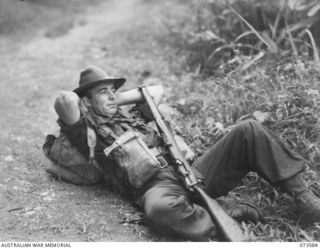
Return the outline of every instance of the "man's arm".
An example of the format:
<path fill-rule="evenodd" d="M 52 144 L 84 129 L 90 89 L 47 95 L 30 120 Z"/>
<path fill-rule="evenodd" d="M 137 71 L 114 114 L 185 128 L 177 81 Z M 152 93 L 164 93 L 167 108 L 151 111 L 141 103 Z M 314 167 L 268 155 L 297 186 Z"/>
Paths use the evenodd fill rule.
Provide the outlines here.
<path fill-rule="evenodd" d="M 64 123 L 68 125 L 72 125 L 79 121 L 80 119 L 80 112 L 79 105 L 78 105 L 80 100 L 77 94 L 73 92 L 69 91 L 61 91 L 56 99 L 54 106 L 55 110 L 59 117 Z"/>
<path fill-rule="evenodd" d="M 78 104 L 80 100 L 77 94 L 73 92 L 69 91 L 61 91 L 57 97 L 54 106 L 55 110 L 59 117 L 58 123 L 61 127 L 61 132 L 67 135 L 73 145 L 74 145 L 82 152 L 86 155 L 88 154 L 87 137 L 86 126 L 85 122 L 83 118 L 81 118 L 80 111 Z"/>
<path fill-rule="evenodd" d="M 143 97 L 137 87 L 136 89 L 127 90 L 129 91 L 119 92 L 117 95 L 117 101 L 118 105 L 126 105 L 131 104 L 144 103 L 144 101 Z M 148 90 L 149 91 L 151 96 L 153 97 L 156 104 L 158 105 L 160 102 L 164 91 L 162 85 L 153 85 L 151 86 L 147 86 Z"/>

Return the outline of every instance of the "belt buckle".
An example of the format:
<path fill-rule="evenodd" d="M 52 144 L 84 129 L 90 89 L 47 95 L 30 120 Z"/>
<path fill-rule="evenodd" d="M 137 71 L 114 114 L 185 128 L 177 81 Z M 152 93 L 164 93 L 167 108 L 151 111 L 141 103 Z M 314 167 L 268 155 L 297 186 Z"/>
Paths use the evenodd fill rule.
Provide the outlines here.
<path fill-rule="evenodd" d="M 166 160 L 165 160 L 163 156 L 158 156 L 156 157 L 158 161 L 160 164 L 160 168 L 164 168 L 164 167 L 168 166 L 168 164 Z"/>

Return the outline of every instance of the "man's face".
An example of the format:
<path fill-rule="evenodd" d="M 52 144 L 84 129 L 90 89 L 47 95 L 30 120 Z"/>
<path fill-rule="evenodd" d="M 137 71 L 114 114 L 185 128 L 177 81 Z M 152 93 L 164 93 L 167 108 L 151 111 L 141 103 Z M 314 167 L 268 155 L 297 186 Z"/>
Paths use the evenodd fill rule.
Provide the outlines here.
<path fill-rule="evenodd" d="M 115 92 L 116 90 L 113 83 L 106 83 L 98 85 L 96 87 L 89 89 L 88 100 L 89 103 L 93 109 L 96 114 L 108 117 L 112 117 L 117 111 L 117 105 L 115 96 Z"/>

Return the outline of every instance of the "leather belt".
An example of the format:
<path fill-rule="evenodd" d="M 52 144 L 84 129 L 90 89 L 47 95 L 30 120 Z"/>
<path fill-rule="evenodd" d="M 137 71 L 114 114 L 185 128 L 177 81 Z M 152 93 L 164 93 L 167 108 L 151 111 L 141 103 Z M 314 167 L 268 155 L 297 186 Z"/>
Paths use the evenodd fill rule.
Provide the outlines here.
<path fill-rule="evenodd" d="M 168 162 L 167 161 L 163 156 L 159 155 L 155 157 L 157 158 L 157 159 L 160 164 L 160 168 L 164 168 L 164 167 L 168 166 Z"/>
<path fill-rule="evenodd" d="M 160 164 L 160 168 L 163 168 L 169 165 L 170 159 L 171 158 L 167 155 L 166 154 L 168 153 L 164 153 L 163 149 L 158 147 L 152 147 L 154 148 L 150 148 L 150 149 L 154 154 Z"/>

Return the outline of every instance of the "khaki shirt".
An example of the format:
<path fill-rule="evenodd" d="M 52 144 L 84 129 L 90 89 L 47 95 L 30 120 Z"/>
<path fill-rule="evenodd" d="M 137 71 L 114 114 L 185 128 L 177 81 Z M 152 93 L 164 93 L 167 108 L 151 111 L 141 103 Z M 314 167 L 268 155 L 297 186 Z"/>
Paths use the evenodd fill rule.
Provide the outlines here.
<path fill-rule="evenodd" d="M 67 125 L 59 120 L 58 122 L 61 127 L 61 131 L 69 137 L 72 144 L 79 149 L 80 152 L 87 157 L 89 156 L 89 149 L 87 141 L 87 125 L 89 125 L 95 130 L 97 137 L 97 141 L 95 149 L 95 157 L 97 162 L 104 173 L 104 175 L 108 182 L 110 184 L 114 191 L 127 196 L 132 194 L 132 188 L 129 183 L 127 178 L 111 157 L 105 156 L 103 150 L 114 142 L 114 139 L 111 133 L 115 134 L 118 136 L 125 132 L 127 126 L 139 133 L 149 148 L 162 146 L 163 142 L 162 138 L 158 135 L 157 131 L 150 126 L 142 114 L 134 108 L 129 111 L 119 110 L 115 116 L 108 122 L 104 124 L 100 123 L 99 125 L 89 118 L 82 116 L 79 121 L 72 125 Z"/>

